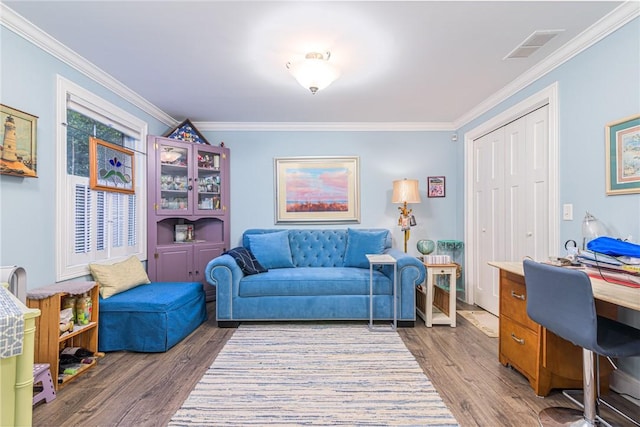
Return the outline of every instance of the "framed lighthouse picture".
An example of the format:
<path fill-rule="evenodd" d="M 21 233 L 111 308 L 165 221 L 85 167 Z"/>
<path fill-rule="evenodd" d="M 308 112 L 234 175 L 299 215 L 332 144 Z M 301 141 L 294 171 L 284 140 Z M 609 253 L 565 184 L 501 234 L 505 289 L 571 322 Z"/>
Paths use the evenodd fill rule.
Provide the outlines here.
<path fill-rule="evenodd" d="M 0 174 L 24 177 L 37 177 L 37 147 L 36 143 L 37 123 L 37 117 L 13 108 L 0 104 Z"/>

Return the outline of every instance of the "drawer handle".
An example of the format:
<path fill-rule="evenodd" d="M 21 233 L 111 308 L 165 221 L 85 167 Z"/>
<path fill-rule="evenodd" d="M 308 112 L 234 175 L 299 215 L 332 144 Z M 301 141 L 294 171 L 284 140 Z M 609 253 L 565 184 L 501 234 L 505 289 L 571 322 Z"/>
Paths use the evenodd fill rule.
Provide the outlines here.
<path fill-rule="evenodd" d="M 513 333 L 511 333 L 511 338 L 519 344 L 524 345 L 525 341 L 523 338 L 519 338 Z"/>
<path fill-rule="evenodd" d="M 519 299 L 523 301 L 525 300 L 525 295 L 517 294 L 512 290 L 511 292 L 511 296 L 517 299 Z"/>

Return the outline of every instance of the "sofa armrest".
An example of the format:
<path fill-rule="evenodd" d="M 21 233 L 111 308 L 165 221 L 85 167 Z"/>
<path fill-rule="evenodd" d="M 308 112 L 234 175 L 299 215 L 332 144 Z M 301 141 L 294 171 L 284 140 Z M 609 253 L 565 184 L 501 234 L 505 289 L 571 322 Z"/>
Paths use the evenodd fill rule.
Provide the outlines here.
<path fill-rule="evenodd" d="M 423 263 L 417 258 L 394 248 L 388 248 L 384 253 L 393 256 L 397 261 L 397 267 L 399 280 L 406 281 L 411 281 L 416 285 L 422 283 L 426 276 L 426 269 Z M 393 269 L 390 265 L 388 268 L 383 269 L 383 273 L 392 279 L 393 277 Z M 410 274 L 403 275 L 405 271 Z"/>
<path fill-rule="evenodd" d="M 407 319 L 408 318 L 415 318 L 415 298 L 416 286 L 420 284 L 425 280 L 426 274 L 426 268 L 422 262 L 417 258 L 394 248 L 388 248 L 384 253 L 393 256 L 397 261 L 397 289 L 399 301 L 399 318 Z M 393 281 L 393 266 L 385 265 L 381 271 Z"/>
<path fill-rule="evenodd" d="M 232 298 L 238 295 L 239 289 L 239 283 L 244 275 L 241 269 L 237 264 L 233 257 L 225 254 L 212 259 L 207 265 L 205 269 L 205 279 L 211 285 L 216 287 L 216 317 L 219 319 L 231 319 L 232 311 Z"/>
<path fill-rule="evenodd" d="M 386 249 L 384 253 L 393 256 L 397 261 L 397 265 L 398 271 L 407 267 L 412 266 L 418 269 L 414 272 L 419 275 L 416 278 L 417 283 L 421 283 L 424 279 L 426 274 L 426 269 L 423 264 L 421 260 L 398 249 L 394 248 Z M 392 274 L 392 268 L 391 270 L 391 276 Z"/>

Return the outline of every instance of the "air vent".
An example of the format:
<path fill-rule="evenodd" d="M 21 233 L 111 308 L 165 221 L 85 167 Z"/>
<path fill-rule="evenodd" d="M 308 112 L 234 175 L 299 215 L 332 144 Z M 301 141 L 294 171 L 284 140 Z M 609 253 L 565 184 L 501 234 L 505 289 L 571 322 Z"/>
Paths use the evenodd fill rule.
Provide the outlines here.
<path fill-rule="evenodd" d="M 523 58 L 527 58 L 559 34 L 565 30 L 539 30 L 534 32 L 506 56 L 502 59 Z"/>

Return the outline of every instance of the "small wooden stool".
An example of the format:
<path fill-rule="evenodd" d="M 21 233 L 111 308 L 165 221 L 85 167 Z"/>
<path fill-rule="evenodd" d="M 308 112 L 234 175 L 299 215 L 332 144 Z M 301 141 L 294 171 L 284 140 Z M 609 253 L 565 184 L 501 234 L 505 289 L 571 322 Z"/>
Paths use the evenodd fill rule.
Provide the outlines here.
<path fill-rule="evenodd" d="M 50 365 L 45 363 L 41 364 L 34 364 L 33 367 L 34 385 L 38 383 L 42 383 L 42 391 L 33 396 L 33 405 L 34 405 L 44 399 L 48 403 L 56 398 L 56 394 L 54 385 L 50 370 Z"/>

